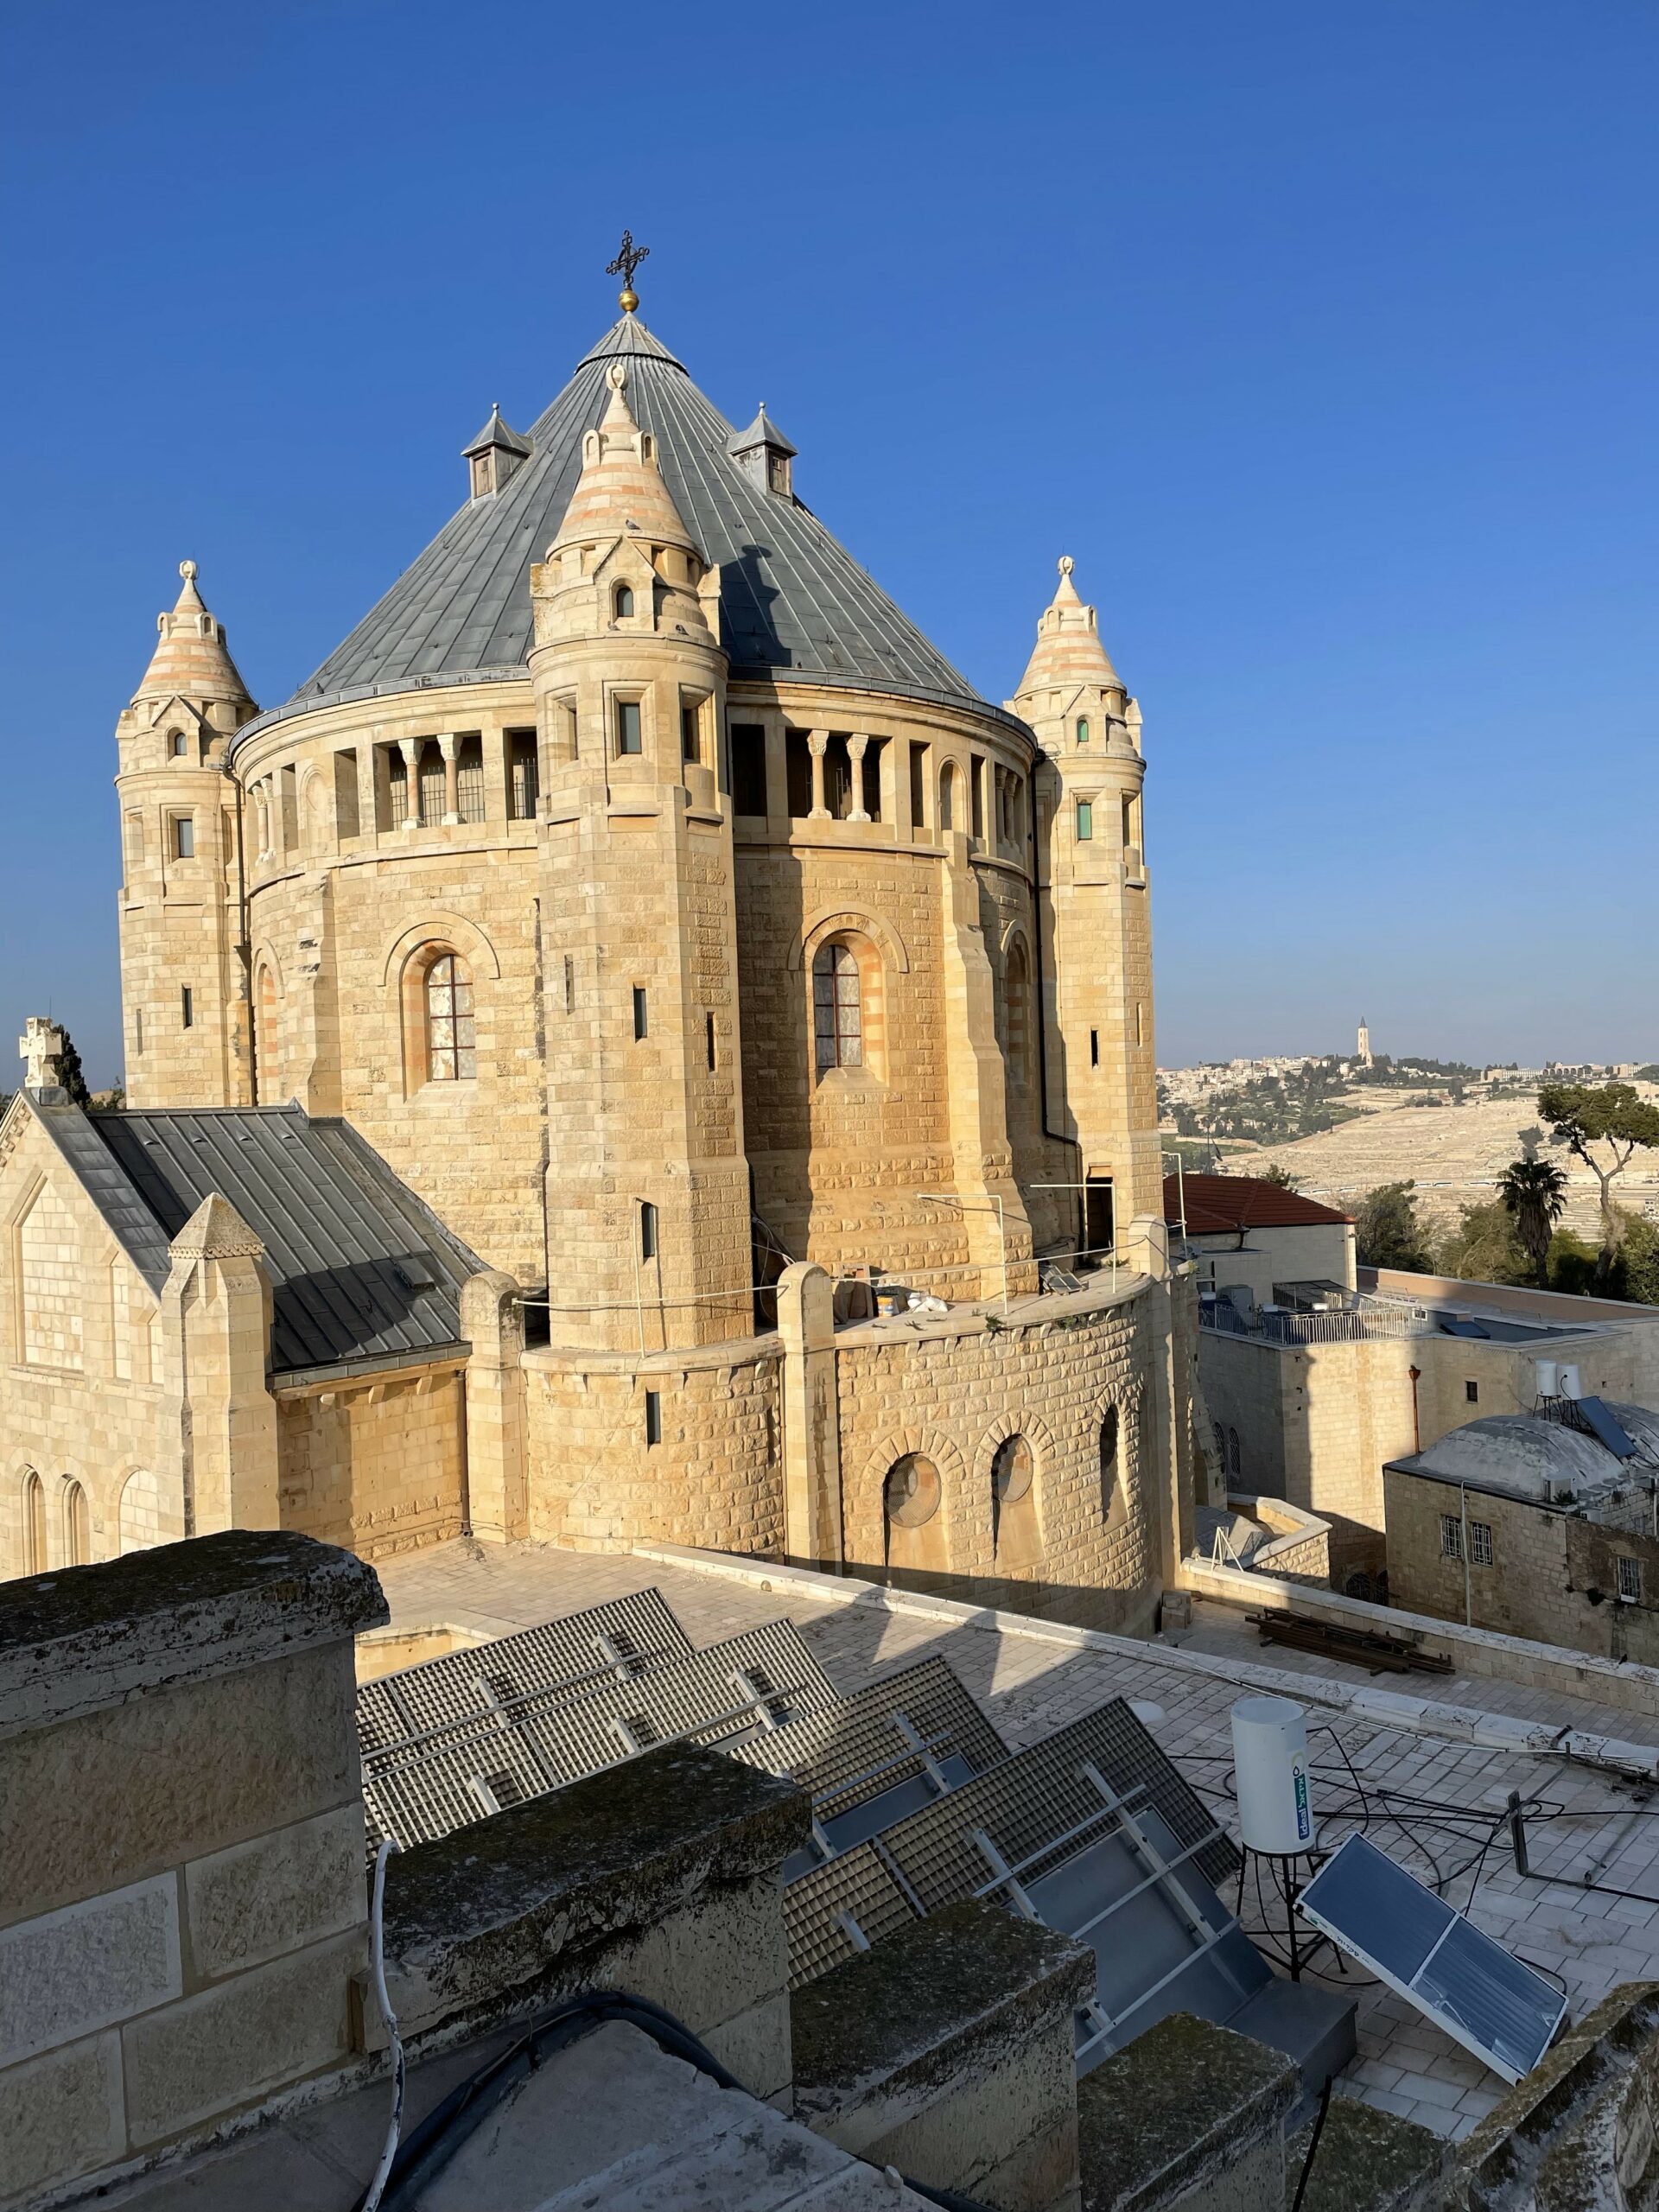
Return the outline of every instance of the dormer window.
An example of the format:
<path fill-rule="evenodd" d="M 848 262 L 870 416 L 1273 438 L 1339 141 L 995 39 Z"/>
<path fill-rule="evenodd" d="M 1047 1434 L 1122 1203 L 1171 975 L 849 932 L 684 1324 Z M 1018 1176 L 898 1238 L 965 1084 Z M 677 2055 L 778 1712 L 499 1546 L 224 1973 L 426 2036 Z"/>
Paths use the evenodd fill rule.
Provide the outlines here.
<path fill-rule="evenodd" d="M 763 402 L 752 425 L 729 439 L 727 450 L 735 463 L 770 493 L 783 497 L 792 497 L 792 461 L 798 451 L 767 417 Z"/>
<path fill-rule="evenodd" d="M 630 586 L 623 582 L 616 587 L 613 596 L 613 619 L 620 620 L 632 618 L 635 611 L 634 594 Z"/>
<path fill-rule="evenodd" d="M 532 452 L 530 442 L 511 429 L 500 416 L 499 406 L 495 406 L 484 429 L 463 453 L 469 465 L 471 496 L 474 500 L 500 492 Z"/>

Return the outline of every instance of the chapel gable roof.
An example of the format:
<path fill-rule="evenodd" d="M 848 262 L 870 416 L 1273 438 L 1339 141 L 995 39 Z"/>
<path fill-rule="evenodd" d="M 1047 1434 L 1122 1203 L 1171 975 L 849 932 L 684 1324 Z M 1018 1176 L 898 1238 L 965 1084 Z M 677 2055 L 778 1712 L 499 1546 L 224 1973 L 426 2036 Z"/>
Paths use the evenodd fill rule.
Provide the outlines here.
<path fill-rule="evenodd" d="M 1188 1173 L 1179 1179 L 1171 1175 L 1164 1179 L 1165 1218 L 1173 1224 L 1180 1223 L 1184 1194 L 1185 1225 L 1189 1235 L 1217 1234 L 1253 1228 L 1348 1224 L 1353 1217 L 1259 1178 Z"/>
<path fill-rule="evenodd" d="M 448 1350 L 461 1343 L 461 1286 L 484 1266 L 344 1120 L 310 1117 L 296 1104 L 260 1109 L 92 1112 L 30 1095 L 28 1103 L 148 1286 L 159 1297 L 172 1266 L 174 1243 L 194 1220 L 198 1234 L 182 1238 L 181 1249 L 212 1242 L 204 1234 L 226 1206 L 259 1240 L 273 1288 L 272 1367 L 276 1375 L 356 1366 Z"/>

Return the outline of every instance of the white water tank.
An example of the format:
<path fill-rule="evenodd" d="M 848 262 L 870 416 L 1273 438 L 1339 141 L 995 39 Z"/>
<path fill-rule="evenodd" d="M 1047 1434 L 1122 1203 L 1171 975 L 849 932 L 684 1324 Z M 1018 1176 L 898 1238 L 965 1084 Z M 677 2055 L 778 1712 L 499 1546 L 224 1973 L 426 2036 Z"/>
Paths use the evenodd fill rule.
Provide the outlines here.
<path fill-rule="evenodd" d="M 1573 1363 L 1561 1363 L 1559 1374 L 1560 1395 L 1566 1399 L 1577 1401 L 1582 1395 L 1580 1367 Z"/>
<path fill-rule="evenodd" d="M 1312 1804 L 1305 1710 L 1293 1700 L 1274 1696 L 1249 1696 L 1236 1701 L 1230 1711 L 1241 1836 L 1246 1848 L 1271 1856 L 1292 1856 L 1310 1852 L 1318 1840 Z"/>
<path fill-rule="evenodd" d="M 1537 1395 L 1544 1399 L 1554 1399 L 1559 1394 L 1559 1363 L 1553 1359 L 1539 1358 L 1535 1361 Z"/>

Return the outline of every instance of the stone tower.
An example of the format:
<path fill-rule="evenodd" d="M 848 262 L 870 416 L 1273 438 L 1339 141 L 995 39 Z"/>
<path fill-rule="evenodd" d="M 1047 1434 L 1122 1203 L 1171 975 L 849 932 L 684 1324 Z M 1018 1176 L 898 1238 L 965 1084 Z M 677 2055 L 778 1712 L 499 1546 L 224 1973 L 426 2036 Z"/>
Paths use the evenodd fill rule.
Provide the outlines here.
<path fill-rule="evenodd" d="M 235 787 L 222 771 L 226 741 L 257 710 L 228 650 L 223 626 L 207 608 L 196 588 L 194 562 L 181 563 L 182 588 L 173 609 L 158 616 L 159 642 L 143 679 L 117 727 L 124 870 L 120 917 L 126 1095 L 133 1107 L 237 1105 L 252 1103 L 247 991 L 239 945 L 239 851 Z"/>
<path fill-rule="evenodd" d="M 659 467 L 654 437 L 637 424 L 626 399 L 627 365 L 618 359 L 606 372 L 610 396 L 601 423 L 583 436 L 581 474 L 554 542 L 531 575 L 535 638 L 528 656 L 547 778 L 540 876 L 550 1151 L 546 1186 L 549 1294 L 556 1342 L 639 1351 L 743 1336 L 753 1326 L 748 1173 L 743 1143 L 732 820 L 718 772 L 728 663 L 718 639 L 718 581 L 678 512 Z"/>
<path fill-rule="evenodd" d="M 1374 1065 L 1369 1027 L 1365 1017 L 1362 1014 L 1358 1024 L 1357 1041 L 1357 1058 L 1359 1065 L 1369 1068 Z"/>
<path fill-rule="evenodd" d="M 1034 730 L 1046 756 L 1039 769 L 1038 891 L 1043 907 L 1045 1049 L 1049 1094 L 1065 1102 L 1065 1128 L 1078 1147 L 1075 1173 L 1084 1185 L 1082 1234 L 1090 1249 L 1124 1239 L 1134 1217 L 1162 1218 L 1153 1024 L 1149 889 L 1143 842 L 1141 718 L 1099 639 L 1096 609 L 1080 601 L 1065 556 L 1054 600 L 1039 620 L 1037 644 L 1011 706 Z"/>

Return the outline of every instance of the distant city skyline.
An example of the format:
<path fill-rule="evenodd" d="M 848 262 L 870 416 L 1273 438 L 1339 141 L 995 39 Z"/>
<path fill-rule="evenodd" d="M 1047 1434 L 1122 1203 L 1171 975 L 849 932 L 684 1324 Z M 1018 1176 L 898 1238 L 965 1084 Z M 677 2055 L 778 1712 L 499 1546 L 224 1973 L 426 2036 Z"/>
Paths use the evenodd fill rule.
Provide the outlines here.
<path fill-rule="evenodd" d="M 1649 222 L 1659 167 L 1649 113 L 1659 17 L 1485 1 L 1338 15 L 1299 0 L 1244 16 L 1220 4 L 1070 16 L 1039 41 L 998 10 L 895 7 L 767 22 L 768 99 L 703 24 L 645 0 L 620 47 L 610 18 L 561 18 L 505 0 L 491 29 L 523 76 L 469 96 L 474 19 L 423 0 L 334 0 L 200 22 L 176 0 L 94 1 L 10 23 L 11 295 L 29 329 L 0 364 L 10 437 L 0 897 L 0 1051 L 35 1012 L 67 1022 L 99 1085 L 118 1077 L 113 731 L 188 556 L 259 700 L 278 702 L 335 646 L 464 498 L 461 448 L 498 397 L 516 426 L 533 420 L 615 311 L 607 264 L 624 222 L 645 243 L 641 311 L 728 413 L 746 421 L 759 391 L 796 445 L 798 491 L 987 698 L 1010 695 L 1063 552 L 1145 717 L 1159 1061 L 1227 1058 L 1282 1039 L 1350 1040 L 1362 1006 L 1376 1046 L 1478 1059 L 1637 1058 L 1652 995 L 1646 885 L 1659 787 L 1650 677 L 1659 580 Z M 553 131 L 537 79 L 561 86 Z"/>

